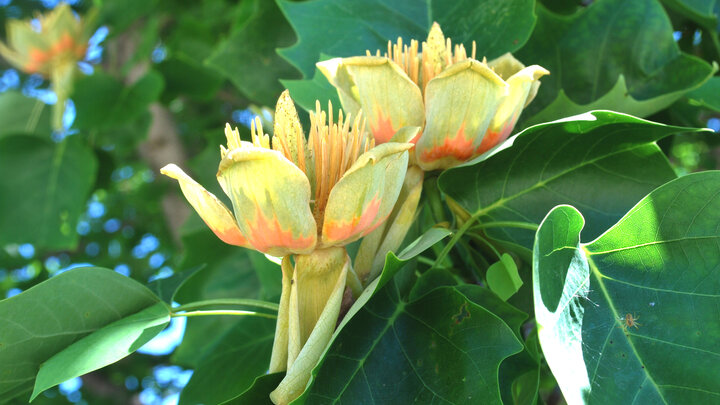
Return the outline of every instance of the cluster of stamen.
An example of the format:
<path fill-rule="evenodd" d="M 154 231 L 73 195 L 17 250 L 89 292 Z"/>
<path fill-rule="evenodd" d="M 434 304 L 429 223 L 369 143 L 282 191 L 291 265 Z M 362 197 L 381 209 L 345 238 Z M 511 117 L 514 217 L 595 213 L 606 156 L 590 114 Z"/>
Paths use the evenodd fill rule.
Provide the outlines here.
<path fill-rule="evenodd" d="M 365 120 L 360 111 L 353 121 L 350 114 L 344 116 L 341 109 L 336 123 L 334 119 L 332 104 L 328 102 L 328 112 L 322 111 L 319 102 L 316 102 L 316 110 L 310 112 L 311 125 L 307 142 L 298 123 L 282 130 L 276 130 L 271 143 L 268 135 L 264 133 L 261 120 L 257 117 L 251 123 L 252 146 L 276 150 L 302 170 L 310 179 L 314 193 L 314 198 L 311 202 L 318 229 L 322 229 L 323 215 L 331 190 L 362 153 L 366 152 L 374 146 L 374 139 L 365 133 Z M 224 158 L 228 151 L 241 146 L 239 137 L 228 137 L 228 149 L 220 148 Z"/>
<path fill-rule="evenodd" d="M 453 44 L 450 38 L 445 39 L 439 27 L 433 26 L 427 40 L 422 43 L 422 53 L 418 54 L 419 44 L 417 40 L 411 40 L 410 45 L 404 44 L 400 36 L 395 44 L 388 40 L 387 52 L 382 55 L 378 49 L 374 56 L 383 56 L 390 59 L 403 69 L 410 79 L 420 87 L 423 91 L 430 80 L 436 76 L 446 67 L 458 62 L 468 59 L 468 54 L 463 44 Z M 476 44 L 473 40 L 470 56 L 471 60 L 476 58 Z M 367 49 L 366 56 L 373 56 L 371 52 Z"/>
<path fill-rule="evenodd" d="M 334 122 L 332 105 L 329 101 L 327 114 L 321 110 L 319 101 L 316 101 L 316 110 L 310 113 L 311 126 L 308 141 L 308 145 L 314 159 L 315 188 L 314 215 L 318 225 L 318 229 L 322 229 L 322 220 L 331 190 L 344 174 L 349 169 L 362 153 L 366 152 L 374 146 L 374 139 L 365 133 L 365 121 L 362 116 L 362 112 L 358 112 L 351 127 L 351 115 L 343 116 L 342 110 L 340 110 L 337 122 Z"/>

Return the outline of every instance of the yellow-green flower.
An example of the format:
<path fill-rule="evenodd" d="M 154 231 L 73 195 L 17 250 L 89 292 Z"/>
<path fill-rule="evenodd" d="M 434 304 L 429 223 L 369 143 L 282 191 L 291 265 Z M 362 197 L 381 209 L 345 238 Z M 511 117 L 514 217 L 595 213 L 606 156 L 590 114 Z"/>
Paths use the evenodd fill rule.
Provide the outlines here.
<path fill-rule="evenodd" d="M 69 4 L 63 3 L 45 15 L 38 15 L 39 30 L 35 29 L 29 21 L 9 20 L 6 27 L 8 45 L 0 43 L 0 54 L 9 62 L 20 70 L 31 74 L 36 73 L 50 79 L 58 98 L 54 124 L 58 130 L 61 125 L 62 108 L 72 89 L 72 84 L 77 62 L 83 59 L 85 55 L 89 39 L 92 33 L 88 21 L 93 18 L 82 20 L 75 17 Z"/>
<path fill-rule="evenodd" d="M 391 143 L 375 146 L 372 138 L 365 135 L 364 123 L 359 113 L 353 122 L 340 113 L 335 123 L 330 105 L 327 113 L 321 111 L 318 103 L 315 112 L 310 114 L 311 128 L 307 141 L 293 103 L 287 91 L 281 95 L 276 107 L 272 144 L 257 118 L 252 125 L 252 142 L 241 141 L 237 130 L 226 126 L 227 147 L 221 147 L 221 160 L 217 176 L 221 186 L 232 202 L 233 212 L 175 165 L 164 166 L 162 173 L 178 180 L 185 196 L 201 217 L 220 239 L 230 244 L 252 248 L 267 254 L 284 257 L 282 263 L 283 281 L 278 321 L 270 368 L 271 372 L 287 370 L 286 377 L 271 397 L 275 403 L 287 403 L 302 392 L 312 369 L 329 341 L 335 327 L 346 285 L 357 295 L 362 287 L 352 268 L 344 246 L 370 233 L 387 219 L 400 193 L 407 167 L 410 143 Z"/>
<path fill-rule="evenodd" d="M 463 45 L 452 45 L 451 40 L 445 38 L 439 26 L 434 23 L 420 54 L 418 42 L 413 39 L 408 47 L 399 38 L 397 44 L 388 44 L 388 50 L 383 57 L 378 50 L 374 56 L 368 51 L 366 56 L 333 59 L 318 63 L 318 67 L 336 88 L 345 109 L 350 112 L 361 109 L 367 113 L 369 128 L 377 143 L 388 142 L 400 128 L 410 126 L 423 127 L 422 134 L 416 139 L 415 160 L 425 170 L 442 169 L 451 167 L 487 151 L 507 138 L 524 108 L 534 97 L 540 84 L 538 79 L 550 72 L 537 65 L 526 67 L 508 54 L 488 63 L 475 59 L 475 43 L 469 57 Z"/>
<path fill-rule="evenodd" d="M 306 254 L 318 249 L 334 246 L 343 246 L 364 236 L 382 223 L 391 211 L 402 185 L 407 163 L 407 150 L 413 145 L 405 143 L 391 143 L 373 147 L 375 142 L 364 136 L 361 117 L 356 117 L 353 124 L 341 114 L 335 123 L 331 112 L 327 114 L 319 109 L 311 114 L 311 130 L 306 142 L 295 108 L 286 91 L 277 103 L 272 146 L 269 136 L 264 134 L 259 118 L 254 121 L 252 127 L 252 142 L 241 141 L 237 130 L 226 126 L 227 147 L 221 147 L 221 160 L 217 176 L 219 183 L 232 202 L 235 215 L 219 200 L 173 164 L 163 167 L 162 173 L 178 180 L 186 197 L 209 227 L 226 243 L 247 247 L 278 257 L 294 254 Z"/>

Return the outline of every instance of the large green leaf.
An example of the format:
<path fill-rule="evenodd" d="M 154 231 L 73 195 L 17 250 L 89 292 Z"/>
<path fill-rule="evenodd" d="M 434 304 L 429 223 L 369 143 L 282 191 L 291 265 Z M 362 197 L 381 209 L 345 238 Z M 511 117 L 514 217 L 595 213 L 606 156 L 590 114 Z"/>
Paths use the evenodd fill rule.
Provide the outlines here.
<path fill-rule="evenodd" d="M 74 343 L 61 351 L 42 364 L 38 373 L 31 400 L 45 390 L 70 379 L 87 373 L 116 362 L 134 352 L 164 329 L 170 323 L 170 314 L 168 306 L 160 301 L 132 315 L 113 322 Z"/>
<path fill-rule="evenodd" d="M 0 122 L 3 124 L 0 127 L 0 137 L 25 133 L 32 134 L 49 138 L 52 131 L 50 119 L 50 114 L 51 107 L 46 105 L 40 100 L 27 97 L 18 92 L 12 91 L 8 91 L 0 94 Z"/>
<path fill-rule="evenodd" d="M 296 70 L 276 54 L 275 48 L 289 45 L 295 38 L 292 29 L 274 2 L 270 0 L 247 0 L 242 5 L 243 13 L 250 17 L 245 18 L 236 25 L 228 38 L 219 44 L 207 61 L 208 65 L 225 76 L 250 99 L 273 107 L 283 89 L 277 78 L 292 78 L 297 76 Z"/>
<path fill-rule="evenodd" d="M 93 333 L 106 334 L 115 327 L 130 328 L 134 331 L 141 330 L 130 327 L 129 319 L 135 319 L 148 308 L 153 308 L 160 299 L 142 285 L 133 280 L 106 269 L 89 267 L 71 270 L 54 277 L 18 295 L 0 302 L 0 402 L 25 394 L 32 388 L 35 377 L 42 364 L 64 350 L 81 357 L 73 359 L 73 367 L 84 363 L 82 369 L 86 370 L 91 365 L 95 368 L 103 366 L 104 354 L 93 351 L 90 341 L 81 339 Z M 57 361 L 50 360 L 48 367 L 55 369 Z M 116 329 L 116 331 L 130 331 L 130 329 Z"/>
<path fill-rule="evenodd" d="M 202 403 L 208 405 L 219 404 L 241 395 L 251 387 L 256 377 L 265 373 L 268 369 L 274 336 L 275 326 L 275 321 L 271 319 L 246 317 L 241 320 L 212 346 L 205 350 L 201 360 L 195 369 L 192 377 L 181 393 L 179 405 Z"/>
<path fill-rule="evenodd" d="M 498 386 L 498 369 L 501 361 L 523 348 L 512 331 L 503 321 L 491 312 L 476 304 L 452 287 L 442 287 L 432 291 L 415 301 L 409 302 L 403 299 L 394 283 L 390 283 L 372 298 L 343 329 L 329 350 L 307 396 L 307 403 L 317 404 L 338 402 L 357 403 L 395 403 L 410 402 L 429 403 L 440 402 L 461 404 L 470 403 L 501 403 Z"/>
<path fill-rule="evenodd" d="M 584 223 L 582 215 L 572 206 L 559 206 L 550 212 L 538 230 L 533 260 L 535 307 L 542 349 L 568 403 L 664 403 L 668 404 L 717 403 L 720 398 L 720 275 L 718 268 L 720 257 L 718 226 L 720 221 L 720 171 L 692 174 L 675 180 L 650 193 L 614 226 L 593 242 L 585 244 L 579 242 Z M 634 327 L 628 320 L 638 319 Z"/>
<path fill-rule="evenodd" d="M 573 204 L 583 210 L 588 223 L 585 234 L 589 239 L 594 238 L 614 223 L 647 193 L 675 177 L 665 157 L 654 142 L 673 133 L 698 130 L 664 125 L 609 111 L 597 111 L 564 120 L 530 127 L 508 142 L 513 145 L 484 160 L 448 170 L 440 176 L 439 185 L 445 192 L 482 223 L 501 221 L 515 221 L 537 226 L 551 208 L 560 204 Z M 487 228 L 489 236 L 530 249 L 533 245 L 534 230 L 514 227 Z"/>
<path fill-rule="evenodd" d="M 539 123 L 596 109 L 609 109 L 639 116 L 647 116 L 668 106 L 688 91 L 699 86 L 712 75 L 716 68 L 697 57 L 681 53 L 673 38 L 673 28 L 662 6 L 655 0 L 601 0 L 570 16 L 555 15 L 541 6 L 537 6 L 538 18 L 537 26 L 526 46 L 518 52 L 518 58 L 525 63 L 542 65 L 550 71 L 551 75 L 543 78 L 538 97 L 528 106 L 525 116 L 529 123 Z"/>
<path fill-rule="evenodd" d="M 90 149 L 85 146 L 77 136 L 70 137 L 59 143 L 33 136 L 9 136 L 0 139 L 0 211 L 0 245 L 12 243 L 33 243 L 36 248 L 51 249 L 73 249 L 77 243 L 78 237 L 75 229 L 78 218 L 84 210 L 87 198 L 95 179 L 97 168 L 96 158 Z"/>
<path fill-rule="evenodd" d="M 425 293 L 416 292 L 417 299 L 409 299 L 410 285 L 400 280 L 407 278 L 400 274 L 395 275 L 402 266 L 433 244 L 448 235 L 447 229 L 432 229 L 410 245 L 397 258 L 393 253 L 388 254 L 383 275 L 370 286 L 344 318 L 323 359 L 313 372 L 313 379 L 308 389 L 295 403 L 395 403 L 415 400 L 425 403 L 443 399 L 452 403 L 465 403 L 475 400 L 485 403 L 499 403 L 498 368 L 503 359 L 519 351 L 522 347 L 512 329 L 504 323 L 502 316 L 516 316 L 502 308 L 494 308 L 504 315 L 498 315 L 483 305 L 499 300 L 472 290 L 459 290 L 450 286 L 435 288 L 428 287 Z M 404 273 L 412 275 L 414 269 L 410 266 Z M 488 346 L 493 346 L 493 350 L 484 350 Z"/>
<path fill-rule="evenodd" d="M 461 0 L 457 1 L 427 0 L 416 2 L 401 0 L 373 0 L 368 2 L 323 0 L 300 2 L 277 0 L 281 9 L 297 33 L 298 42 L 290 48 L 281 49 L 279 53 L 299 69 L 308 80 L 283 83 L 298 93 L 308 88 L 318 92 L 324 89 L 324 85 L 318 86 L 324 79 L 310 79 L 315 71 L 315 63 L 321 59 L 321 54 L 343 57 L 364 55 L 366 50 L 386 50 L 388 40 L 395 42 L 399 36 L 408 44 L 410 39 L 425 40 L 429 29 L 433 22 L 439 22 L 446 36 L 456 43 L 463 43 L 468 46 L 476 40 L 478 58 L 485 56 L 490 59 L 518 49 L 528 40 L 536 19 L 533 9 L 534 0 Z M 323 100 L 336 95 L 334 90 L 322 92 L 318 99 Z M 300 102 L 305 109 L 308 103 Z"/>

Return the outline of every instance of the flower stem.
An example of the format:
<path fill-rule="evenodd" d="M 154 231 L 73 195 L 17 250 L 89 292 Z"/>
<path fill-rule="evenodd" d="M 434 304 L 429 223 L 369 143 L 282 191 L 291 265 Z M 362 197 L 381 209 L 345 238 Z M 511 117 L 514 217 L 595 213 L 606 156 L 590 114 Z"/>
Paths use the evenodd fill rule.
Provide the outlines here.
<path fill-rule="evenodd" d="M 480 223 L 472 228 L 473 230 L 478 229 L 490 228 L 497 227 L 506 227 L 526 229 L 534 231 L 537 231 L 539 225 L 532 223 L 527 222 L 511 221 L 494 221 L 492 222 Z"/>
<path fill-rule="evenodd" d="M 206 316 L 226 315 L 241 316 L 255 316 L 267 318 L 272 319 L 276 319 L 277 315 L 259 312 L 238 310 L 209 310 L 207 311 L 192 311 L 188 312 L 178 313 L 173 312 L 170 317 L 183 317 Z"/>
<path fill-rule="evenodd" d="M 25 129 L 26 132 L 34 132 L 37 127 L 41 114 L 45 106 L 45 104 L 42 100 L 38 99 L 35 103 L 32 110 L 29 118 L 26 124 Z"/>
<path fill-rule="evenodd" d="M 448 254 L 452 248 L 459 240 L 469 229 L 475 222 L 480 215 L 476 214 L 471 217 L 454 233 L 452 238 L 440 253 L 436 259 L 434 264 L 431 269 L 437 268 L 439 263 L 443 263 L 442 262 Z"/>
<path fill-rule="evenodd" d="M 434 220 L 437 223 L 447 222 L 442 202 L 441 194 L 437 184 L 437 177 L 427 177 L 423 185 L 424 194 L 425 194 Z"/>
<path fill-rule="evenodd" d="M 208 300 L 193 302 L 173 308 L 173 312 L 179 312 L 220 305 L 228 305 L 247 306 L 267 309 L 278 312 L 278 306 L 277 304 L 265 301 L 250 299 L 211 299 L 213 300 Z"/>

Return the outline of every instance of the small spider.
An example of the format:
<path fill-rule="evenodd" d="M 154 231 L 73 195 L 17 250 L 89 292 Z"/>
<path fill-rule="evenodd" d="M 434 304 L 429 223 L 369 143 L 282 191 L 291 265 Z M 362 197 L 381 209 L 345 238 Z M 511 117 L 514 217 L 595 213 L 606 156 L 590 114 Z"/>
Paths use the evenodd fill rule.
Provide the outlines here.
<path fill-rule="evenodd" d="M 631 327 L 635 327 L 636 329 L 640 329 L 637 327 L 643 325 L 637 322 L 640 316 L 636 316 L 632 314 L 628 313 L 629 314 L 626 314 L 624 318 L 620 318 L 619 320 L 623 322 L 621 326 L 623 329 L 627 331 L 627 329 Z"/>

